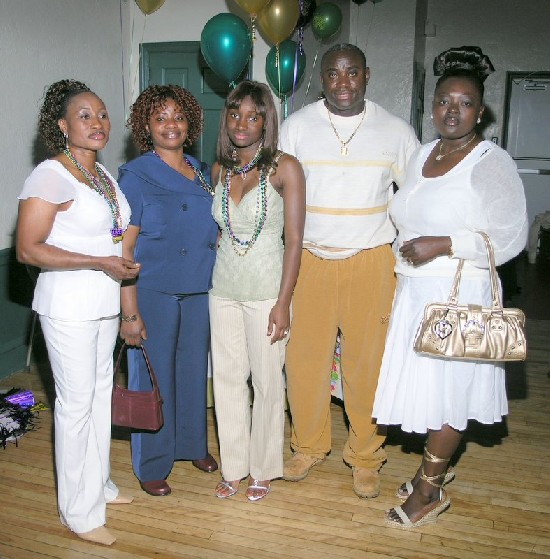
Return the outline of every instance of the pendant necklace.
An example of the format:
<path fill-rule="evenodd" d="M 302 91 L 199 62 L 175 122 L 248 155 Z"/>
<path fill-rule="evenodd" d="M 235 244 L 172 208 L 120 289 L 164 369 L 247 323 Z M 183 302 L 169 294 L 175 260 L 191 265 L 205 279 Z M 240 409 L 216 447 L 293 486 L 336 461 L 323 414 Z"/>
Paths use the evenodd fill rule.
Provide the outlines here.
<path fill-rule="evenodd" d="M 340 152 L 342 156 L 348 156 L 348 148 L 347 146 L 351 141 L 359 129 L 365 117 L 366 113 L 366 103 L 365 103 L 361 118 L 358 124 L 352 133 L 347 140 L 343 140 L 339 134 L 332 120 L 330 111 L 327 107 L 329 121 L 334 132 L 337 138 L 341 145 L 341 149 Z"/>
<path fill-rule="evenodd" d="M 476 138 L 477 134 L 475 132 L 474 134 L 467 142 L 460 146 L 444 154 L 442 154 L 442 146 L 443 148 L 442 140 L 440 140 L 439 148 L 439 152 L 435 159 L 439 161 L 448 155 L 457 151 L 461 150 L 465 148 Z"/>
<path fill-rule="evenodd" d="M 204 176 L 201 170 L 193 164 L 191 160 L 185 155 L 183 155 L 183 158 L 188 167 L 189 167 L 193 170 L 199 181 L 201 187 L 208 193 L 212 196 L 214 195 L 214 189 L 209 183 Z M 155 155 L 165 163 L 160 156 L 154 149 L 152 152 Z"/>
<path fill-rule="evenodd" d="M 112 216 L 113 227 L 109 230 L 114 244 L 122 241 L 124 230 L 122 226 L 122 221 L 119 204 L 116 195 L 116 191 L 114 185 L 97 162 L 95 164 L 95 169 L 98 176 L 95 176 L 80 164 L 69 150 L 65 149 L 63 153 L 82 174 L 88 183 L 89 187 L 105 199 L 108 205 Z"/>
<path fill-rule="evenodd" d="M 255 243 L 261 233 L 267 217 L 267 171 L 263 168 L 259 173 L 259 183 L 256 201 L 255 227 L 251 238 L 247 240 L 243 240 L 237 237 L 232 228 L 229 206 L 232 174 L 241 174 L 244 180 L 246 173 L 252 169 L 260 159 L 262 150 L 262 144 L 261 144 L 254 158 L 247 164 L 241 167 L 226 168 L 225 178 L 222 193 L 222 216 L 225 228 L 231 241 L 232 247 L 238 256 L 245 256 Z"/>

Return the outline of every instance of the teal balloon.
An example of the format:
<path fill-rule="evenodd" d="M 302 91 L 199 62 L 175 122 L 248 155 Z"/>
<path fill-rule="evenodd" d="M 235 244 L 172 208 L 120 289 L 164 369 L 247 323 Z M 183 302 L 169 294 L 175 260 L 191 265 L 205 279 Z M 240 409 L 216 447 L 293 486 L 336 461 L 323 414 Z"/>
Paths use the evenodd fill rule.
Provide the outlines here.
<path fill-rule="evenodd" d="M 251 56 L 252 42 L 248 27 L 242 19 L 235 15 L 228 13 L 220 13 L 211 18 L 205 25 L 201 34 L 201 51 L 207 63 L 214 73 L 229 83 L 234 82 L 242 72 Z"/>
<path fill-rule="evenodd" d="M 335 34 L 340 30 L 342 19 L 342 13 L 340 8 L 335 4 L 330 2 L 326 2 L 319 5 L 318 6 L 314 13 L 312 23 L 312 28 L 314 36 L 319 40 L 324 40 L 329 38 Z"/>
<path fill-rule="evenodd" d="M 276 45 L 271 48 L 266 58 L 266 76 L 269 84 L 275 93 L 281 97 L 291 92 L 295 83 L 297 84 L 303 75 L 306 65 L 306 56 L 304 52 L 300 52 L 298 45 L 295 41 L 288 39 L 283 41 L 279 45 L 279 66 L 276 65 Z"/>

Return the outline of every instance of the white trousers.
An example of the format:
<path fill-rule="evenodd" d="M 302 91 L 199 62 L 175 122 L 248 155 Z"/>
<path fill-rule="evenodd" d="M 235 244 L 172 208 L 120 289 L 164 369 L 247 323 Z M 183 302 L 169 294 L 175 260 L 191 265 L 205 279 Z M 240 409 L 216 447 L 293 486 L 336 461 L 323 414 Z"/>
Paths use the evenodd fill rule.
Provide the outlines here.
<path fill-rule="evenodd" d="M 284 384 L 283 371 L 286 341 L 280 341 L 271 345 L 267 332 L 269 314 L 276 300 L 241 302 L 224 299 L 209 295 L 212 348 L 212 362 L 214 397 L 220 447 L 221 464 L 223 478 L 230 481 L 241 479 L 249 475 L 258 480 L 271 480 L 282 476 L 283 469 L 284 421 Z M 251 413 L 248 381 L 250 377 L 253 389 L 253 404 Z"/>
<path fill-rule="evenodd" d="M 118 494 L 118 489 L 110 479 L 111 397 L 113 378 L 113 353 L 118 331 L 118 317 L 79 322 L 55 320 L 45 316 L 39 316 L 46 343 L 55 384 L 56 396 L 54 416 L 55 424 L 55 458 L 57 477 L 58 506 L 61 522 L 75 532 L 82 533 L 104 525 L 106 520 L 106 502 L 113 500 Z"/>

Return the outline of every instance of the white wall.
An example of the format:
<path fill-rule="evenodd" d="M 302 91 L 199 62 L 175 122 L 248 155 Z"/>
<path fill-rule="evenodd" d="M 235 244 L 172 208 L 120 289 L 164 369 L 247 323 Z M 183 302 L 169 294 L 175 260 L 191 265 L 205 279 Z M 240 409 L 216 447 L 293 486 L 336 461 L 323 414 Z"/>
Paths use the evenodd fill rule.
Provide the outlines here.
<path fill-rule="evenodd" d="M 123 117 L 119 0 L 0 0 L 0 84 L 0 105 L 2 113 L 2 133 L 0 140 L 2 171 L 0 175 L 0 189 L 2 200 L 0 207 L 0 250 L 12 246 L 17 209 L 17 197 L 25 179 L 37 162 L 39 154 L 35 153 L 38 111 L 45 87 L 60 79 L 73 78 L 83 81 L 103 99 L 109 111 L 112 122 L 111 139 L 102 157 L 110 169 L 116 169 L 117 162 L 122 160 L 122 125 Z"/>
<path fill-rule="evenodd" d="M 352 22 L 356 25 L 356 41 L 354 28 L 351 32 L 351 41 L 363 49 L 367 58 L 367 64 L 370 68 L 371 77 L 367 90 L 367 97 L 394 114 L 408 121 L 410 117 L 412 88 L 413 84 L 413 67 L 415 48 L 415 19 L 417 0 L 384 0 L 374 4 L 369 2 L 358 6 L 352 2 L 351 15 Z"/>
<path fill-rule="evenodd" d="M 502 133 L 506 71 L 550 71 L 550 36 L 547 25 L 550 21 L 550 2 L 546 0 L 473 0 L 430 0 L 427 17 L 430 23 L 435 25 L 435 37 L 426 39 L 426 54 L 425 61 L 426 73 L 424 135 L 423 141 L 432 140 L 437 136 L 430 121 L 432 94 L 437 80 L 433 75 L 433 61 L 436 55 L 449 48 L 465 45 L 475 45 L 480 47 L 490 58 L 496 70 L 485 82 L 485 104 L 495 115 L 496 121 L 485 130 L 485 138 L 497 137 L 500 145 Z"/>

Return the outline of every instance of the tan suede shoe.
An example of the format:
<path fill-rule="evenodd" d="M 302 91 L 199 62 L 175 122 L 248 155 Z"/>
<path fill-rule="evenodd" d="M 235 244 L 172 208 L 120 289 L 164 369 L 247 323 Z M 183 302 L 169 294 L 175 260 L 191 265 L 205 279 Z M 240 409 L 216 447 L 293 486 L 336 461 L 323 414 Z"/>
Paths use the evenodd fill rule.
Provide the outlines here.
<path fill-rule="evenodd" d="M 325 457 L 320 458 L 297 452 L 288 460 L 284 463 L 283 479 L 290 481 L 299 481 L 305 478 L 308 474 L 310 469 L 314 466 L 320 464 L 325 461 Z"/>
<path fill-rule="evenodd" d="M 357 496 L 364 498 L 374 498 L 378 496 L 380 492 L 380 477 L 377 470 L 357 467 L 352 467 L 353 477 L 353 489 Z"/>

